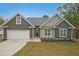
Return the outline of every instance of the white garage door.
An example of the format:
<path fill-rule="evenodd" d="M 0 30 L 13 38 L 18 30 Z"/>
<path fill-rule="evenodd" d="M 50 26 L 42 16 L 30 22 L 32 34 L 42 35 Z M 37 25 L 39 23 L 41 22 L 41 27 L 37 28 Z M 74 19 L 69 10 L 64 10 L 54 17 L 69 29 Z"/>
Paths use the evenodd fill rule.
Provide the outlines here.
<path fill-rule="evenodd" d="M 7 30 L 7 39 L 30 39 L 30 31 L 28 30 Z"/>

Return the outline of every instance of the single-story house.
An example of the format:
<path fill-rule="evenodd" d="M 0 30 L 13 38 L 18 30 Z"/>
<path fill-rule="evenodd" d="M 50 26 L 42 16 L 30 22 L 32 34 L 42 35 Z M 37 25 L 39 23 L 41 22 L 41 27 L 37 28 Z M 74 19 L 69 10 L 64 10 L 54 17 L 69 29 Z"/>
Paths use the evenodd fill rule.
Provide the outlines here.
<path fill-rule="evenodd" d="M 67 39 L 68 40 L 76 38 L 74 37 L 75 35 L 74 36 L 74 31 L 75 27 L 69 22 L 65 19 L 59 15 L 56 14 L 55 16 L 51 17 L 46 16 L 46 15 L 42 17 L 30 17 L 26 18 L 20 14 L 17 14 L 15 15 L 8 20 L 2 24 L 2 32 L 3 30 L 2 37 L 4 39 L 10 39 L 8 40 L 15 39 L 28 39 L 26 40 L 37 37 L 42 38 L 52 38 L 53 41 L 53 39 L 58 40 L 66 40 Z"/>

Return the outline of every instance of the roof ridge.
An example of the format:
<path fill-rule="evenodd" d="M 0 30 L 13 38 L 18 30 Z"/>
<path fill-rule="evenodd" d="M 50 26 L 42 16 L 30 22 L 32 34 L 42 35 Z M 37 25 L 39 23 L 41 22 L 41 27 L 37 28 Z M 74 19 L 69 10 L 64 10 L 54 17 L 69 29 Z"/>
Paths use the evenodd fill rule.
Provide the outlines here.
<path fill-rule="evenodd" d="M 41 17 L 27 17 L 30 18 L 43 18 Z"/>

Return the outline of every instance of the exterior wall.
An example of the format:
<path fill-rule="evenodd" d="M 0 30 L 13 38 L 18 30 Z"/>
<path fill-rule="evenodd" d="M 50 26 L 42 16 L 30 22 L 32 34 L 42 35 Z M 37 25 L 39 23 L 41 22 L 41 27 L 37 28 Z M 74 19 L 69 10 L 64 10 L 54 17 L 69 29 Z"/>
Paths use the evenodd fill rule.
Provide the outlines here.
<path fill-rule="evenodd" d="M 55 38 L 55 29 L 53 27 L 51 30 L 51 36 L 54 40 Z"/>
<path fill-rule="evenodd" d="M 71 39 L 71 29 L 68 29 L 67 27 L 67 37 L 59 37 L 59 28 L 55 28 L 55 38 L 58 39 L 62 40 L 65 39 L 67 40 L 68 38 L 68 40 Z"/>
<path fill-rule="evenodd" d="M 55 38 L 55 30 L 53 28 L 49 27 L 44 27 L 40 29 L 40 37 L 42 38 L 46 37 L 45 34 L 45 30 L 46 28 L 50 29 L 50 36 L 46 36 L 50 38 Z"/>
<path fill-rule="evenodd" d="M 2 41 L 3 37 L 3 27 L 1 25 L 0 30 L 0 43 Z"/>
<path fill-rule="evenodd" d="M 5 25 L 3 25 L 8 27 L 6 28 L 4 28 L 4 39 L 7 39 L 7 30 L 30 30 L 32 29 L 28 27 L 32 27 L 30 24 L 21 17 L 21 24 L 16 24 L 16 18 L 15 16 L 12 20 Z M 33 37 L 31 35 L 31 31 L 30 33 L 30 37 Z M 17 16 L 19 16 L 18 14 Z"/>
<path fill-rule="evenodd" d="M 73 37 L 70 37 L 74 35 L 71 33 L 73 31 L 71 26 L 67 23 L 64 21 L 58 25 L 55 29 L 55 38 L 57 39 L 61 39 L 61 40 L 65 39 L 69 39 L 68 40 L 72 38 Z M 59 37 L 59 28 L 67 28 L 67 37 Z M 70 30 L 70 28 L 71 28 L 71 29 Z"/>
<path fill-rule="evenodd" d="M 21 19 L 21 24 L 16 24 L 16 18 L 15 16 L 12 20 L 5 25 L 3 26 L 8 26 L 7 30 L 8 29 L 12 30 L 10 29 L 15 30 L 25 30 L 29 29 L 29 26 L 32 26 L 21 17 L 22 21 Z"/>
<path fill-rule="evenodd" d="M 3 27 L 0 27 L 0 34 L 3 34 Z"/>

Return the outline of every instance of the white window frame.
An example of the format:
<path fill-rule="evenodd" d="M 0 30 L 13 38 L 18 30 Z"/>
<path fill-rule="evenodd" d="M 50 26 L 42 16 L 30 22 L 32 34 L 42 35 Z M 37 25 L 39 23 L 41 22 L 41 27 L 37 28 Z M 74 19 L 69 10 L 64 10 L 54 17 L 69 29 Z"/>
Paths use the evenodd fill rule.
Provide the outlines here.
<path fill-rule="evenodd" d="M 21 17 L 20 16 L 16 16 L 16 24 L 22 24 L 21 23 Z M 17 18 L 20 17 L 19 19 Z M 19 20 L 19 23 L 18 22 Z"/>
<path fill-rule="evenodd" d="M 49 28 L 46 28 L 44 29 L 44 35 L 47 36 L 47 37 L 50 36 L 51 34 L 49 34 L 49 32 L 51 33 L 50 31 L 52 31 Z M 45 31 L 46 29 L 47 31 Z M 47 30 L 50 30 L 50 31 Z M 45 34 L 45 33 L 47 33 Z M 46 35 L 47 34 L 47 35 Z M 48 34 L 49 34 L 49 35 Z"/>
<path fill-rule="evenodd" d="M 66 37 L 67 37 L 67 28 L 59 28 L 59 37 Z M 61 35 L 61 30 L 62 32 L 62 36 Z M 65 34 L 65 36 L 64 36 L 64 32 Z M 65 30 L 66 32 L 63 31 Z"/>

